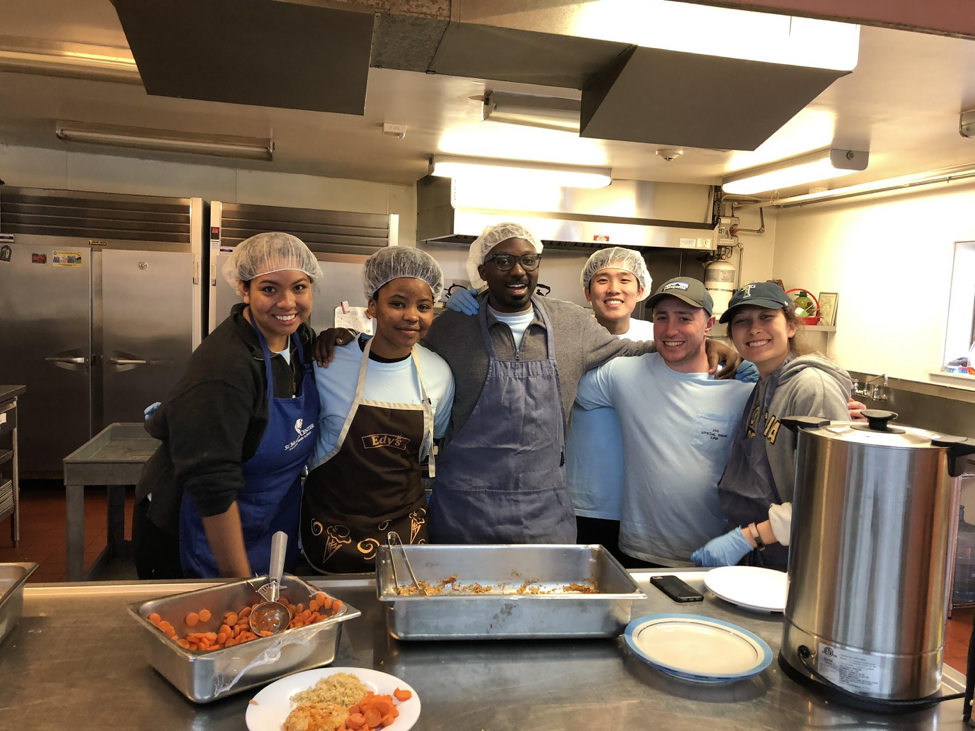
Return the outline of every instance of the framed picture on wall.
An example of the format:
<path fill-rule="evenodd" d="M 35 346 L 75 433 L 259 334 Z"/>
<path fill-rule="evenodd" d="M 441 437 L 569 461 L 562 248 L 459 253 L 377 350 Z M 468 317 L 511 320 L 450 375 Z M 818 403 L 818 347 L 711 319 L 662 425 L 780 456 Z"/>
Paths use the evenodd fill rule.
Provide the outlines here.
<path fill-rule="evenodd" d="M 836 315 L 838 303 L 838 293 L 823 292 L 819 294 L 820 313 L 821 319 L 819 324 L 830 326 L 836 326 Z"/>

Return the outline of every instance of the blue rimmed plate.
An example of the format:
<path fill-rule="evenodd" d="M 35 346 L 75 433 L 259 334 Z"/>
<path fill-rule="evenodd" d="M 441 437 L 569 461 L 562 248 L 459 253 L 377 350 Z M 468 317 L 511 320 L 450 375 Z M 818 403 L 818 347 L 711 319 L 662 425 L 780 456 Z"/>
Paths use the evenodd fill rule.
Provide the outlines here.
<path fill-rule="evenodd" d="M 772 650 L 762 639 L 744 629 L 723 621 L 698 615 L 680 614 L 654 614 L 634 620 L 625 628 L 624 641 L 635 655 L 652 666 L 670 675 L 692 681 L 711 683 L 733 682 L 754 677 L 766 669 L 772 661 Z"/>

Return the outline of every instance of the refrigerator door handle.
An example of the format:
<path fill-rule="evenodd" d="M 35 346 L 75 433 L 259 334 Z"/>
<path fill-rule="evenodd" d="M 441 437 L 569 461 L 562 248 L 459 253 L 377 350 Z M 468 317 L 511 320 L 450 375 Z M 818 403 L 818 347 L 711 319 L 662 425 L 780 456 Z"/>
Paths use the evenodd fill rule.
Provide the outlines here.
<path fill-rule="evenodd" d="M 149 361 L 142 359 L 109 358 L 109 361 L 111 364 L 123 366 L 128 365 L 147 365 Z"/>
<path fill-rule="evenodd" d="M 45 357 L 45 361 L 54 363 L 75 364 L 82 365 L 87 363 L 87 359 L 83 357 Z"/>

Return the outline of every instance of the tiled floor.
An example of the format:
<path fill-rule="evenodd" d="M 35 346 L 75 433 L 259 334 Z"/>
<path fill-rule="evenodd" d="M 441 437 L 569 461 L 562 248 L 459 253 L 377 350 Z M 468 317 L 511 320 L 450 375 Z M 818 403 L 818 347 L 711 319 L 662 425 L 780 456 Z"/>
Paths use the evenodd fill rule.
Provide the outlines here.
<path fill-rule="evenodd" d="M 28 483 L 22 488 L 20 509 L 21 521 L 21 538 L 18 546 L 14 549 L 10 536 L 9 520 L 0 524 L 0 561 L 31 561 L 40 564 L 30 580 L 34 582 L 53 582 L 66 580 L 66 521 L 64 488 L 55 482 L 44 481 L 34 485 Z M 87 569 L 107 545 L 107 491 L 103 488 L 85 488 L 85 565 Z M 131 518 L 134 498 L 131 487 L 126 498 L 126 538 L 131 540 Z"/>
<path fill-rule="evenodd" d="M 0 561 L 34 561 L 40 566 L 30 579 L 37 582 L 64 581 L 66 577 L 65 516 L 64 490 L 55 483 L 24 487 L 21 496 L 21 543 L 15 550 L 9 539 L 9 522 L 0 523 Z M 106 490 L 90 487 L 85 494 L 85 563 L 87 569 L 105 546 L 107 537 Z M 969 637 L 971 637 L 975 608 L 955 610 L 948 624 L 946 644 L 946 663 L 964 673 L 966 667 Z M 126 502 L 126 538 L 131 540 L 131 517 L 133 505 L 133 495 L 130 489 Z M 125 567 L 121 572 L 135 574 L 131 567 Z"/>

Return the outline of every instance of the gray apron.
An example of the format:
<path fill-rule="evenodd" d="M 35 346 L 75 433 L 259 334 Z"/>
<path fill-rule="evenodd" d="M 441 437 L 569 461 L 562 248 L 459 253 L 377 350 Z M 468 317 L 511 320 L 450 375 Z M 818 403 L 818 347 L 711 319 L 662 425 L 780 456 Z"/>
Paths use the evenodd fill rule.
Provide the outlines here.
<path fill-rule="evenodd" d="M 761 388 L 757 385 L 748 401 L 741 421 L 736 432 L 734 444 L 728 463 L 718 485 L 720 501 L 730 529 L 745 527 L 752 523 L 758 524 L 767 520 L 770 506 L 782 503 L 773 478 L 766 451 L 765 419 L 781 373 L 781 367 L 767 381 L 761 404 L 757 402 Z M 764 551 L 753 550 L 742 559 L 741 564 L 786 570 L 788 561 L 788 547 L 780 544 L 769 545 Z M 755 414 L 755 406 L 760 404 L 760 409 Z"/>
<path fill-rule="evenodd" d="M 565 480 L 564 453 L 566 427 L 551 325 L 540 302 L 533 296 L 532 301 L 546 328 L 547 360 L 530 361 L 499 361 L 488 331 L 486 305 L 481 307 L 477 316 L 490 363 L 484 385 L 471 417 L 438 458 L 437 475 L 431 499 L 429 531 L 432 542 L 475 544 L 532 543 L 574 544 L 576 537 L 575 519 Z"/>

